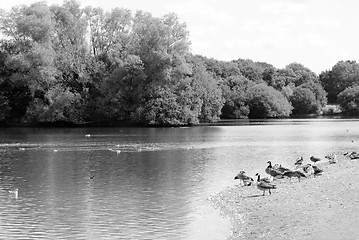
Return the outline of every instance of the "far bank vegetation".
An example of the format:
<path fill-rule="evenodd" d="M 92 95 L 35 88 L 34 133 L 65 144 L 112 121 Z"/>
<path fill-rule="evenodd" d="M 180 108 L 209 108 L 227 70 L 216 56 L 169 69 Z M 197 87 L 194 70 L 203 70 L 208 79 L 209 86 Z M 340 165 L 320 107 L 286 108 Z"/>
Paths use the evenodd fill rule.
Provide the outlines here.
<path fill-rule="evenodd" d="M 333 114 L 340 112 L 346 115 L 359 116 L 359 65 L 354 61 L 340 61 L 330 70 L 324 71 L 318 76 L 309 69 L 298 63 L 291 63 L 283 69 L 278 69 L 268 63 L 239 59 L 227 62 L 192 54 L 190 50 L 190 37 L 185 23 L 180 22 L 177 16 L 171 13 L 160 18 L 154 17 L 149 13 L 140 11 L 133 13 L 126 9 L 117 8 L 107 12 L 100 8 L 82 7 L 75 1 L 66 1 L 59 5 L 48 6 L 44 1 L 16 7 L 8 11 L 0 11 L 0 29 L 2 38 L 0 42 L 0 121 L 20 123 L 44 123 L 62 121 L 80 124 L 95 121 L 132 123 L 145 126 L 176 126 L 215 122 L 221 119 L 264 118 L 284 118 L 299 115 L 328 113 Z M 334 110 L 328 110 L 328 103 L 341 107 Z"/>

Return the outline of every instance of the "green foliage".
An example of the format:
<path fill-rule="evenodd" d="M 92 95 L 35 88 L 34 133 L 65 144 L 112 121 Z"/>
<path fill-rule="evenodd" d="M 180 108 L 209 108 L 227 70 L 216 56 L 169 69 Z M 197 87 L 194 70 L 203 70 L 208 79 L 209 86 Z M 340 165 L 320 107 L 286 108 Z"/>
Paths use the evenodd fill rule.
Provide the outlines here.
<path fill-rule="evenodd" d="M 2 91 L 0 91 L 0 121 L 4 121 L 8 115 L 10 111 L 9 101 Z"/>
<path fill-rule="evenodd" d="M 60 86 L 54 86 L 46 93 L 43 100 L 37 98 L 31 103 L 29 107 L 27 116 L 29 121 L 49 122 L 62 121 L 68 121 L 78 123 L 82 121 L 81 116 L 81 110 L 82 106 L 81 101 L 81 95 L 73 93 L 68 89 L 64 89 Z"/>
<path fill-rule="evenodd" d="M 246 103 L 247 98 L 246 93 L 249 88 L 255 84 L 246 78 L 242 76 L 237 76 L 235 77 L 230 77 L 223 80 L 222 87 L 223 94 L 225 101 L 224 105 L 222 109 L 222 117 L 230 119 L 233 118 L 247 118 L 249 113 L 249 107 Z"/>
<path fill-rule="evenodd" d="M 328 99 L 329 103 L 336 103 L 338 94 L 342 92 L 343 90 L 347 88 L 355 85 L 359 85 L 359 64 L 354 61 L 340 61 L 333 66 L 331 70 L 327 71 L 321 73 L 319 77 L 320 81 L 328 95 Z"/>
<path fill-rule="evenodd" d="M 323 109 L 327 104 L 327 94 L 322 86 L 319 81 L 320 80 L 314 80 L 316 81 L 311 81 L 303 84 L 298 87 L 309 88 L 314 94 L 315 98 L 315 102 L 313 110 L 313 113 L 318 113 L 322 111 Z"/>
<path fill-rule="evenodd" d="M 249 60 L 237 59 L 239 60 L 235 61 L 237 63 L 239 68 L 242 75 L 248 79 L 256 83 L 260 83 L 263 82 L 262 76 L 264 69 L 262 64 L 257 64 L 252 61 L 253 60 Z"/>
<path fill-rule="evenodd" d="M 293 107 L 293 114 L 308 114 L 316 112 L 317 108 L 316 107 L 316 100 L 315 95 L 310 89 L 301 87 L 298 87 L 294 89 L 294 90 L 290 100 Z"/>
<path fill-rule="evenodd" d="M 261 83 L 263 84 L 257 84 L 250 88 L 249 87 L 247 98 L 247 103 L 250 109 L 249 116 L 251 118 L 270 118 L 287 117 L 291 114 L 292 107 L 288 101 L 280 92 L 276 90 L 272 87 L 265 85 L 267 84 Z"/>
<path fill-rule="evenodd" d="M 154 17 L 149 13 L 138 11 L 134 14 L 129 10 L 117 8 L 110 11 L 90 7 L 82 8 L 78 1 L 67 0 L 61 5 L 48 6 L 45 2 L 39 2 L 26 6 L 15 7 L 8 12 L 4 11 L 0 12 L 0 31 L 5 38 L 0 41 L 0 120 L 41 122 L 66 121 L 80 123 L 86 121 L 120 121 L 155 126 L 175 126 L 217 121 L 221 118 L 261 118 L 290 116 L 291 110 L 290 99 L 295 107 L 294 112 L 319 112 L 326 103 L 326 93 L 314 73 L 300 64 L 294 62 L 283 69 L 277 69 L 267 63 L 239 59 L 231 62 L 221 61 L 191 54 L 190 49 L 189 33 L 185 23 L 181 23 L 176 15 L 172 13 L 161 17 Z M 357 80 L 356 63 L 339 63 L 326 75 L 321 76 L 325 83 L 350 82 L 349 85 L 342 84 L 337 90 L 354 84 Z M 332 79 L 344 79 L 349 76 L 349 80 L 338 81 Z"/>
<path fill-rule="evenodd" d="M 338 95 L 338 102 L 343 113 L 352 116 L 359 116 L 359 86 L 352 86 L 354 87 L 349 87 L 347 88 Z"/>

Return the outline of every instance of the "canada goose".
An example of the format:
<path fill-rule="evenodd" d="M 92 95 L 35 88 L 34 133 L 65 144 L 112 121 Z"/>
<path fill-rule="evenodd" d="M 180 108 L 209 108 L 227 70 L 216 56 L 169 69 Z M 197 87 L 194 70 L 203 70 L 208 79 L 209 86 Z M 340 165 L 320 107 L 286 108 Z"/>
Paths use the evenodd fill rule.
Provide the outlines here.
<path fill-rule="evenodd" d="M 271 183 L 272 182 L 270 178 L 266 177 L 264 178 L 260 178 L 259 181 L 261 181 L 262 183 L 262 181 L 267 183 Z M 255 176 L 260 176 L 260 174 L 258 173 L 256 173 Z M 258 182 L 258 179 L 257 180 Z"/>
<path fill-rule="evenodd" d="M 290 171 L 290 169 L 283 167 L 281 166 L 283 165 L 276 164 L 273 166 L 273 170 L 274 169 L 282 173 L 287 172 L 285 171 Z"/>
<path fill-rule="evenodd" d="M 245 171 L 241 171 L 233 178 L 235 179 L 239 179 L 240 181 L 240 186 L 243 181 L 243 185 L 245 186 L 249 186 L 252 184 L 250 183 L 254 181 L 253 178 L 250 177 L 245 174 Z"/>
<path fill-rule="evenodd" d="M 321 159 L 317 157 L 311 156 L 310 159 L 313 163 L 315 163 L 319 161 L 321 161 Z"/>
<path fill-rule="evenodd" d="M 271 161 L 266 162 L 269 164 L 265 170 L 266 173 L 274 178 L 281 178 L 283 174 L 279 171 L 273 168 L 271 162 Z"/>
<path fill-rule="evenodd" d="M 302 164 L 304 160 L 303 157 L 301 157 L 297 159 L 294 165 L 296 168 L 299 168 Z"/>
<path fill-rule="evenodd" d="M 352 161 L 354 159 L 358 159 L 359 157 L 359 153 L 352 151 L 354 152 L 347 152 L 343 154 L 344 156 L 349 157 Z"/>
<path fill-rule="evenodd" d="M 338 162 L 337 159 L 337 158 L 336 154 L 331 153 L 331 154 L 325 156 L 326 160 L 327 158 L 330 164 L 334 164 Z"/>
<path fill-rule="evenodd" d="M 284 173 L 283 176 L 287 176 L 290 180 L 291 182 L 292 177 L 297 177 L 299 182 L 300 182 L 300 178 L 303 177 L 307 178 L 306 177 L 306 175 L 300 171 L 296 170 L 297 171 L 289 171 Z"/>
<path fill-rule="evenodd" d="M 315 177 L 322 174 L 323 172 L 323 170 L 314 165 L 312 166 L 314 170 L 314 177 Z"/>
<path fill-rule="evenodd" d="M 8 191 L 9 195 L 15 198 L 18 198 L 18 189 L 17 188 L 13 190 L 10 190 Z"/>
<path fill-rule="evenodd" d="M 302 168 L 306 177 L 313 175 L 315 171 L 314 170 L 314 169 L 311 164 L 307 164 L 302 167 Z"/>
<path fill-rule="evenodd" d="M 269 194 L 271 194 L 271 189 L 276 189 L 276 185 L 275 185 L 271 183 L 269 183 L 265 181 L 261 181 L 260 175 L 258 173 L 257 182 L 257 188 L 262 191 L 263 191 L 263 196 L 265 195 L 265 191 L 269 191 Z"/>

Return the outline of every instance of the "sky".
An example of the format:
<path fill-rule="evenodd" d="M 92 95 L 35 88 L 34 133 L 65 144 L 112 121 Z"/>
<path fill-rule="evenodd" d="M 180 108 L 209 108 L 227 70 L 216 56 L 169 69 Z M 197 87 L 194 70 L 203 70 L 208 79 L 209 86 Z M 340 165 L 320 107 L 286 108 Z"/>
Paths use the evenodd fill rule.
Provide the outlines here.
<path fill-rule="evenodd" d="M 172 12 L 176 13 L 180 22 L 185 22 L 189 31 L 189 36 L 191 43 L 191 52 L 215 59 L 227 61 L 235 60 L 240 58 L 269 63 L 278 68 L 283 68 L 287 65 L 294 62 L 302 64 L 317 74 L 330 69 L 340 60 L 354 60 L 358 62 L 359 58 L 359 1 L 354 0 L 243 0 L 114 0 L 78 0 L 82 7 L 89 6 L 100 7 L 108 11 L 116 7 L 130 9 L 134 13 L 138 10 L 149 12 L 157 18 Z M 8 11 L 14 6 L 22 4 L 29 5 L 37 0 L 1 0 L 0 8 Z M 47 0 L 48 5 L 61 4 L 61 0 Z"/>

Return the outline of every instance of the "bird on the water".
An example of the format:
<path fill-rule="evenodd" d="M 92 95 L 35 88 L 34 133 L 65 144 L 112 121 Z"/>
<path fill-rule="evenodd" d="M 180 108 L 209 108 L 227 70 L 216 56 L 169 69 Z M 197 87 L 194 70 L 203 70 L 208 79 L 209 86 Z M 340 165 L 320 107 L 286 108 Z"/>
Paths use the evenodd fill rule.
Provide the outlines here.
<path fill-rule="evenodd" d="M 18 188 L 17 188 L 13 190 L 9 190 L 8 192 L 11 197 L 18 198 Z"/>

